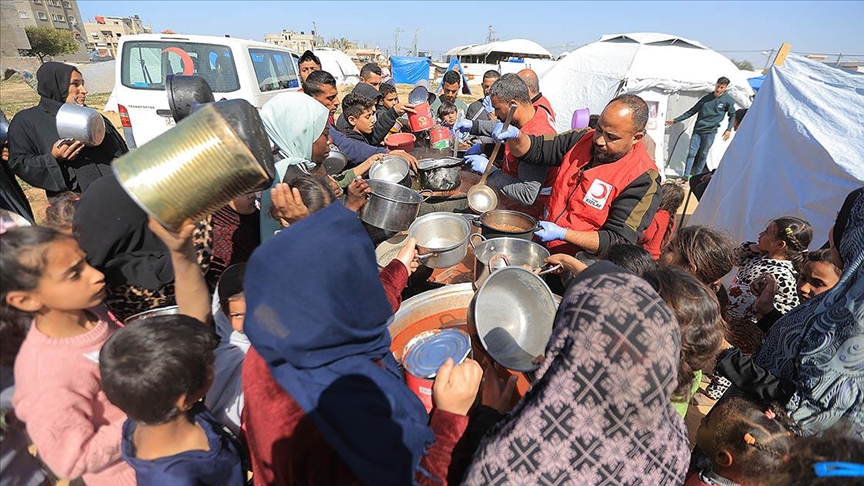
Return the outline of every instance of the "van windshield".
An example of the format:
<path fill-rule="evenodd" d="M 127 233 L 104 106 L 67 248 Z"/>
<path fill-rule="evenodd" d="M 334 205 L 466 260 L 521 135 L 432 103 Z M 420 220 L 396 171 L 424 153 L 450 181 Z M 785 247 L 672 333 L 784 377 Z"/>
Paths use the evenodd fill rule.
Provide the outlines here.
<path fill-rule="evenodd" d="M 249 51 L 260 91 L 265 92 L 291 88 L 299 88 L 300 83 L 297 76 L 294 60 L 291 54 L 285 52 L 266 49 L 250 49 Z"/>
<path fill-rule="evenodd" d="M 224 93 L 239 90 L 240 86 L 234 59 L 229 47 L 220 45 L 170 41 L 131 41 L 124 44 L 121 71 L 121 83 L 128 88 L 147 90 L 164 90 L 166 75 L 197 75 L 204 78 L 214 92 Z"/>

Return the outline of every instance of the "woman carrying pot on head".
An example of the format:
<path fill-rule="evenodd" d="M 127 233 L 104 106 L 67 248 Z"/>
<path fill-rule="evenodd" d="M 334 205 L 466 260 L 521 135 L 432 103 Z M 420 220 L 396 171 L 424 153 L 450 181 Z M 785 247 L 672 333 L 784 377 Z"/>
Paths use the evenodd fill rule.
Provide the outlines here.
<path fill-rule="evenodd" d="M 247 308 L 244 330 L 252 345 L 245 360 L 242 379 L 245 399 L 243 422 L 257 484 L 444 484 L 453 449 L 468 424 L 467 412 L 475 400 L 482 372 L 472 359 L 454 367 L 451 360 L 439 369 L 433 390 L 436 407 L 430 415 L 406 384 L 391 351 L 388 327 L 411 269 L 416 267 L 414 246 L 410 240 L 398 257 L 379 274 L 372 244 L 358 216 L 340 204 L 332 204 L 294 223 L 262 245 L 249 260 L 244 283 Z M 312 252 L 328 260 L 323 264 Z"/>
<path fill-rule="evenodd" d="M 647 282 L 608 262 L 601 261 L 584 270 L 572 283 L 559 307 L 550 340 L 533 388 L 502 421 L 486 434 L 467 472 L 465 485 L 490 484 L 683 484 L 688 465 L 689 444 L 684 423 L 671 404 L 676 387 L 679 352 L 679 329 L 673 313 Z"/>
<path fill-rule="evenodd" d="M 260 111 L 261 118 L 267 134 L 275 147 L 274 153 L 276 172 L 275 185 L 281 182 L 288 182 L 296 176 L 304 174 L 312 175 L 328 183 L 336 199 L 341 199 L 343 192 L 337 183 L 328 175 L 322 164 L 329 153 L 329 129 L 327 122 L 329 111 L 321 104 L 312 98 L 301 93 L 285 93 L 276 96 L 265 104 Z M 280 229 L 279 222 L 270 216 L 272 203 L 271 191 L 263 191 L 261 202 L 261 233 L 263 242 Z"/>
<path fill-rule="evenodd" d="M 105 135 L 101 145 L 86 148 L 81 141 L 61 140 L 57 128 L 56 116 L 64 104 L 85 105 L 87 91 L 82 74 L 73 66 L 57 62 L 45 62 L 37 71 L 37 91 L 41 98 L 38 105 L 16 114 L 9 127 L 9 137 L 10 151 L 9 166 L 16 175 L 29 184 L 45 190 L 48 197 L 64 191 L 83 192 L 95 180 L 109 173 L 111 161 L 129 151 L 126 143 L 108 119 L 104 119 Z"/>

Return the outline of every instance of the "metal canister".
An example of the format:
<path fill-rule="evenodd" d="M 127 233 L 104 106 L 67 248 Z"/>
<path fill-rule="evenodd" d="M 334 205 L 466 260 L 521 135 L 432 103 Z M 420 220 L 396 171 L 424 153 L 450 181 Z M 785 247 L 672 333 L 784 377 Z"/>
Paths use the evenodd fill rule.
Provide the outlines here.
<path fill-rule="evenodd" d="M 470 336 L 465 332 L 458 329 L 440 329 L 421 332 L 407 343 L 402 354 L 402 361 L 405 371 L 405 378 L 407 386 L 419 397 L 429 413 L 433 407 L 432 390 L 434 379 L 440 366 L 449 358 L 453 359 L 454 364 L 461 364 L 471 353 L 471 343 Z"/>

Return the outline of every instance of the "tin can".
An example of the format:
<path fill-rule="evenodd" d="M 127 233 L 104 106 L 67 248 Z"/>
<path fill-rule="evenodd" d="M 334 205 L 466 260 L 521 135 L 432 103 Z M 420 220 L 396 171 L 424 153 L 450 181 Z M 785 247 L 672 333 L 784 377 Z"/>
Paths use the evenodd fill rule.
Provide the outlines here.
<path fill-rule="evenodd" d="M 452 137 L 449 128 L 437 128 L 430 131 L 430 139 L 431 147 L 437 149 L 445 149 L 450 147 L 451 139 Z"/>
<path fill-rule="evenodd" d="M 458 329 L 440 329 L 421 332 L 410 340 L 403 349 L 402 360 L 405 371 L 405 379 L 408 386 L 420 399 L 429 413 L 433 407 L 432 390 L 435 377 L 439 368 L 449 358 L 453 359 L 454 364 L 460 364 L 471 355 L 471 343 L 470 336 L 465 332 Z"/>
<path fill-rule="evenodd" d="M 408 116 L 409 125 L 412 132 L 418 132 L 430 129 L 434 124 L 434 119 L 432 115 L 430 104 L 427 101 L 414 106 L 415 113 L 409 113 Z"/>

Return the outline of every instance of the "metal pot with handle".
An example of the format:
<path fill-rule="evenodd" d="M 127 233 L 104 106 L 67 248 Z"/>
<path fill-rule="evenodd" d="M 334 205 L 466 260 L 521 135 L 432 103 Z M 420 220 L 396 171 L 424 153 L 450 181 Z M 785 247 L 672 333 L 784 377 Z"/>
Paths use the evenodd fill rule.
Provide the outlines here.
<path fill-rule="evenodd" d="M 448 268 L 461 262 L 466 257 L 471 228 L 464 216 L 451 213 L 438 212 L 425 215 L 416 219 L 409 229 L 408 238 L 415 238 L 420 262 L 431 268 Z"/>
<path fill-rule="evenodd" d="M 381 180 L 401 185 L 407 187 L 411 187 L 411 167 L 407 159 L 403 157 L 395 155 L 388 155 L 373 163 L 369 170 L 368 177 L 371 180 Z"/>
<path fill-rule="evenodd" d="M 473 221 L 474 225 L 481 228 L 481 233 L 488 239 L 500 237 L 512 237 L 519 238 L 530 241 L 533 239 L 534 232 L 540 228 L 537 219 L 527 214 L 511 210 L 492 210 L 482 214 Z"/>
<path fill-rule="evenodd" d="M 408 229 L 417 217 L 421 203 L 431 196 L 431 191 L 425 190 L 419 193 L 409 188 L 391 182 L 369 179 L 367 182 L 371 190 L 367 200 L 360 212 L 361 220 L 372 226 L 390 231 L 403 231 Z M 424 197 L 423 193 L 429 194 Z"/>
<path fill-rule="evenodd" d="M 547 249 L 531 241 L 513 237 L 501 237 L 486 239 L 482 235 L 478 235 L 483 241 L 476 243 L 472 234 L 470 241 L 475 254 L 474 275 L 474 288 L 479 288 L 492 272 L 501 268 L 512 266 L 525 268 L 542 275 L 561 269 L 560 265 L 549 266 L 545 260 L 551 255 Z"/>
<path fill-rule="evenodd" d="M 461 182 L 462 160 L 454 157 L 441 157 L 443 158 L 423 159 L 418 162 L 418 171 L 421 187 L 430 189 L 434 191 L 449 191 L 455 189 L 460 186 Z"/>

